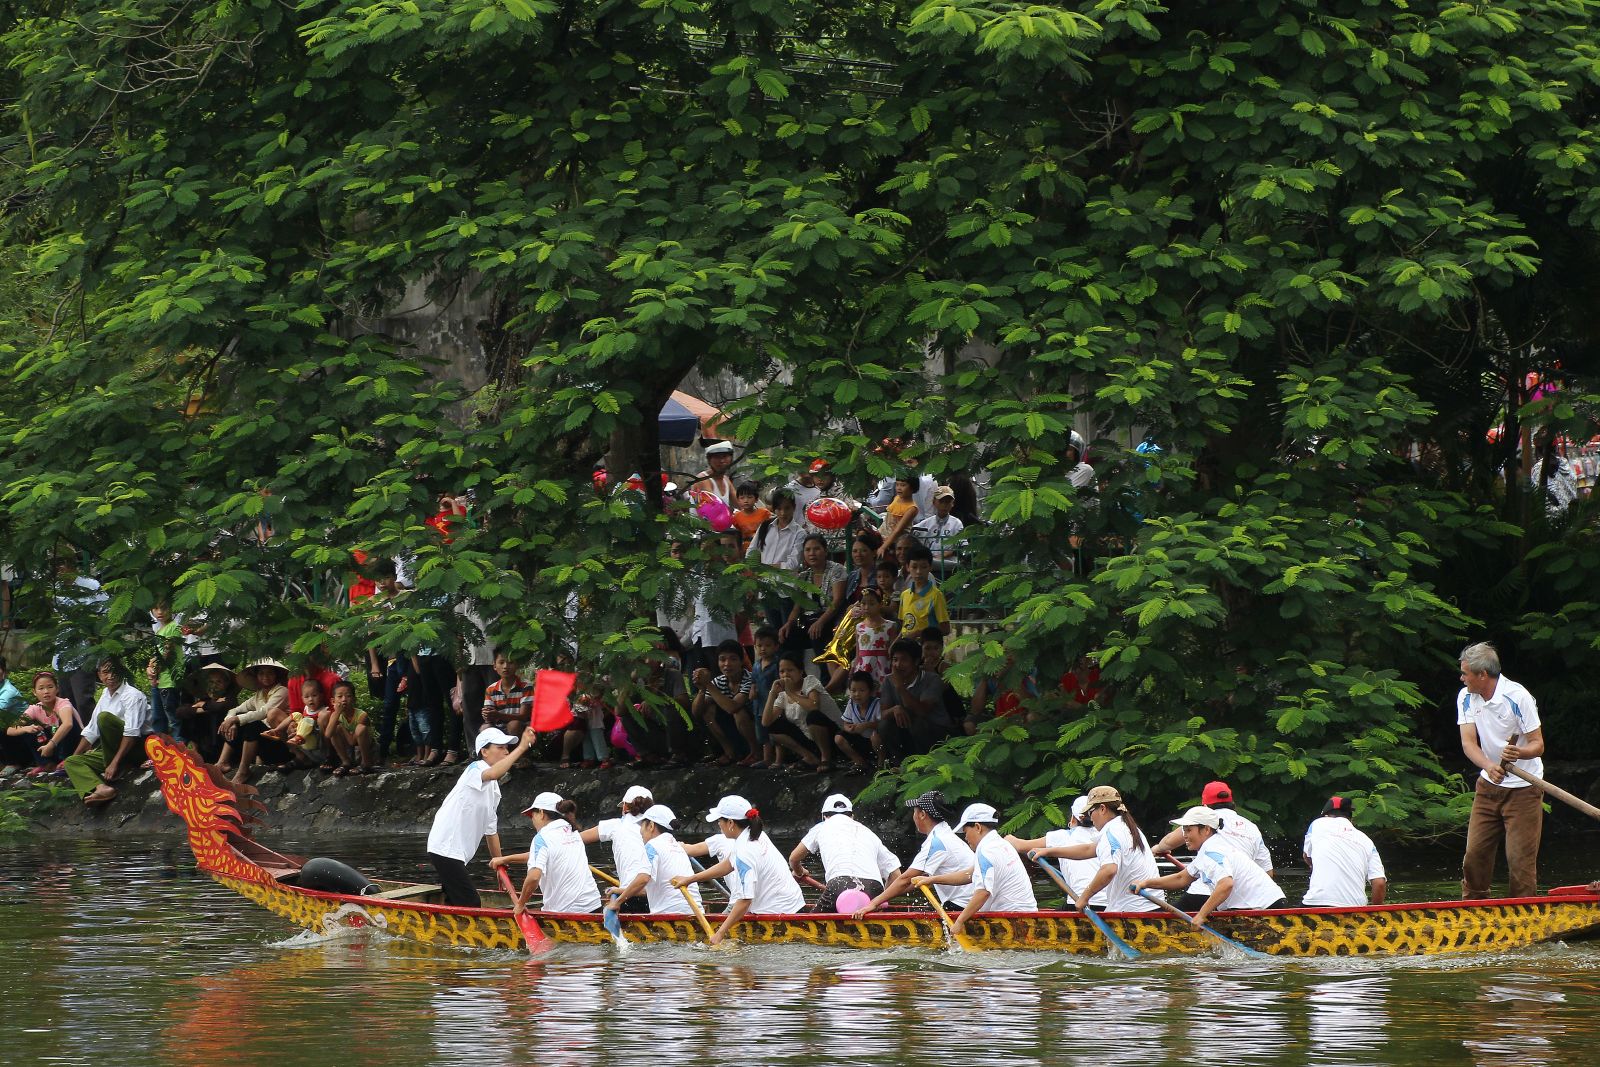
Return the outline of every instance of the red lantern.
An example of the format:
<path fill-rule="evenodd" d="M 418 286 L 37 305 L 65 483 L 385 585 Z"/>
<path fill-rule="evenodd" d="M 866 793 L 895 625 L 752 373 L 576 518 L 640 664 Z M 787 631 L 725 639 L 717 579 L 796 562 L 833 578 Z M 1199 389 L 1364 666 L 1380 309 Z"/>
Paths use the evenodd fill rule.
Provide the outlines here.
<path fill-rule="evenodd" d="M 853 514 L 851 508 L 844 502 L 835 498 L 824 497 L 812 502 L 805 508 L 805 517 L 815 527 L 822 530 L 834 531 L 841 530 L 849 525 Z"/>

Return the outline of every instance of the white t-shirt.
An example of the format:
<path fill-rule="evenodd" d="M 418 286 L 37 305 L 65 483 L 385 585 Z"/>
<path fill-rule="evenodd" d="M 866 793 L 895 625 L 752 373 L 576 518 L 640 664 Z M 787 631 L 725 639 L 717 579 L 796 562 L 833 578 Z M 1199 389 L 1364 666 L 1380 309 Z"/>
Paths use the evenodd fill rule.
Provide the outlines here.
<path fill-rule="evenodd" d="M 1066 880 L 1075 896 L 1088 886 L 1102 865 L 1098 859 L 1092 857 L 1084 860 L 1054 859 L 1051 863 L 1058 863 Z M 1092 844 L 1096 842 L 1097 835 L 1093 828 L 1075 825 L 1066 829 L 1048 831 L 1044 838 L 1046 847 L 1063 847 L 1082 844 Z M 1092 906 L 1105 907 L 1107 903 L 1107 888 L 1103 888 L 1087 901 Z"/>
<path fill-rule="evenodd" d="M 1106 890 L 1107 910 L 1113 912 L 1139 912 L 1159 910 L 1160 905 L 1128 890 L 1131 883 L 1158 877 L 1159 873 L 1144 832 L 1139 832 L 1139 848 L 1135 849 L 1132 835 L 1126 823 L 1119 816 L 1098 831 L 1095 862 L 1099 868 L 1109 864 L 1115 865 L 1116 870 Z"/>
<path fill-rule="evenodd" d="M 113 694 L 109 689 L 102 690 L 82 733 L 82 739 L 91 743 L 99 742 L 99 716 L 102 712 L 109 713 L 123 724 L 123 739 L 141 737 L 148 734 L 149 702 L 145 694 L 124 680 Z"/>
<path fill-rule="evenodd" d="M 1369 837 L 1353 825 L 1349 819 L 1337 816 L 1322 816 L 1311 822 L 1304 839 L 1303 852 L 1312 862 L 1310 882 L 1303 901 L 1308 906 L 1358 907 L 1367 904 L 1367 884 L 1372 880 L 1386 877 L 1377 849 Z"/>
<path fill-rule="evenodd" d="M 682 892 L 671 885 L 671 878 L 692 876 L 693 870 L 689 858 L 681 845 L 670 833 L 662 832 L 649 842 L 643 843 L 644 854 L 649 865 L 650 880 L 646 885 L 645 892 L 649 910 L 652 914 L 688 914 L 691 910 Z M 698 884 L 688 886 L 687 890 L 697 903 L 701 902 Z"/>
<path fill-rule="evenodd" d="M 801 843 L 807 850 L 821 857 L 824 867 L 824 881 L 829 882 L 838 877 L 853 877 L 886 883 L 899 865 L 898 859 L 885 847 L 875 832 L 846 814 L 834 814 L 826 817 L 807 833 Z"/>
<path fill-rule="evenodd" d="M 926 835 L 920 850 L 908 866 L 908 870 L 917 870 L 929 876 L 935 876 L 952 871 L 973 868 L 976 862 L 972 849 L 944 822 L 940 822 Z M 933 887 L 942 903 L 964 907 L 970 899 L 974 888 L 972 882 L 959 885 L 935 884 Z"/>
<path fill-rule="evenodd" d="M 541 871 L 539 886 L 542 911 L 556 913 L 594 913 L 601 909 L 601 898 L 598 887 L 588 865 L 586 851 L 579 835 L 566 819 L 556 819 L 548 824 L 534 836 L 528 869 Z"/>
<path fill-rule="evenodd" d="M 1264 872 L 1274 870 L 1270 853 L 1256 824 L 1236 811 L 1222 809 L 1218 811 L 1221 822 L 1220 833 L 1232 843 L 1238 851 L 1254 861 Z"/>
<path fill-rule="evenodd" d="M 799 565 L 802 539 L 810 530 L 802 518 L 803 508 L 798 508 L 788 527 L 781 527 L 775 518 L 770 521 L 763 541 L 759 528 L 753 537 L 746 555 L 747 560 L 758 560 L 765 565 L 791 572 Z"/>
<path fill-rule="evenodd" d="M 704 842 L 708 851 L 709 867 L 731 857 L 733 849 L 733 839 L 726 837 L 723 833 L 717 832 L 706 838 Z M 735 880 L 735 876 L 731 873 L 720 880 L 725 889 L 731 897 Z"/>
<path fill-rule="evenodd" d="M 798 884 L 790 872 L 787 862 L 765 833 L 758 841 L 751 841 L 747 828 L 733 843 L 731 858 L 733 869 L 729 878 L 729 901 L 750 900 L 749 912 L 753 914 L 797 914 L 804 905 L 804 899 Z"/>
<path fill-rule="evenodd" d="M 808 673 L 802 682 L 801 693 L 806 696 L 815 696 L 817 700 L 816 711 L 837 724 L 842 720 L 842 714 L 835 699 L 826 690 L 822 680 Z M 811 712 L 790 697 L 785 689 L 777 685 L 777 695 L 773 698 L 775 705 L 792 724 L 804 731 L 807 725 L 806 721 Z"/>
<path fill-rule="evenodd" d="M 1458 725 L 1475 724 L 1480 745 L 1486 757 L 1495 760 L 1514 734 L 1525 741 L 1527 734 L 1542 727 L 1537 704 L 1531 693 L 1523 686 L 1502 675 L 1498 678 L 1494 694 L 1486 701 L 1462 688 L 1457 697 Z M 1542 757 L 1515 761 L 1514 766 L 1536 777 L 1543 777 Z M 1529 784 L 1509 774 L 1499 784 L 1506 788 L 1523 788 Z M 1487 781 L 1487 770 L 1480 771 L 1480 777 Z"/>
<path fill-rule="evenodd" d="M 468 863 L 472 860 L 484 836 L 497 833 L 497 807 L 501 796 L 498 780 L 485 780 L 482 775 L 490 766 L 485 760 L 475 760 L 466 767 L 434 817 L 426 847 L 427 852 Z"/>
<path fill-rule="evenodd" d="M 972 878 L 973 890 L 984 889 L 990 894 L 980 911 L 987 912 L 1025 912 L 1038 910 L 1031 882 L 1024 864 L 1016 850 L 997 832 L 991 830 L 983 836 L 974 852 L 976 860 Z"/>
<path fill-rule="evenodd" d="M 1224 877 L 1233 878 L 1232 892 L 1221 902 L 1218 910 L 1255 909 L 1272 906 L 1284 897 L 1283 891 L 1256 863 L 1244 855 L 1222 835 L 1216 834 L 1207 839 L 1188 866 L 1198 883 L 1206 885 L 1209 894 Z"/>
<path fill-rule="evenodd" d="M 917 520 L 913 525 L 913 532 L 919 541 L 931 551 L 935 562 L 954 561 L 958 554 L 957 536 L 965 529 L 962 521 L 953 515 L 944 517 L 934 514 Z"/>
<path fill-rule="evenodd" d="M 619 818 L 603 820 L 597 825 L 598 840 L 612 844 L 615 869 L 620 884 L 626 886 L 639 875 L 650 873 L 650 864 L 646 855 L 645 845 L 638 828 L 638 821 L 634 816 L 626 815 Z"/>

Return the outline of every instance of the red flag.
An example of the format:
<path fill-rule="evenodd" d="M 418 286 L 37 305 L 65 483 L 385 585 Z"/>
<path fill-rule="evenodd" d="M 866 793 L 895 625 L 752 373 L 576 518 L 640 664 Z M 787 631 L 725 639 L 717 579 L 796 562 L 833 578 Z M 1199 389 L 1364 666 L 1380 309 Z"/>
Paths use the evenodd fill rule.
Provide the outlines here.
<path fill-rule="evenodd" d="M 557 670 L 538 670 L 535 675 L 533 706 L 530 725 L 536 732 L 547 732 L 564 729 L 575 720 L 567 698 L 575 686 L 576 674 Z"/>

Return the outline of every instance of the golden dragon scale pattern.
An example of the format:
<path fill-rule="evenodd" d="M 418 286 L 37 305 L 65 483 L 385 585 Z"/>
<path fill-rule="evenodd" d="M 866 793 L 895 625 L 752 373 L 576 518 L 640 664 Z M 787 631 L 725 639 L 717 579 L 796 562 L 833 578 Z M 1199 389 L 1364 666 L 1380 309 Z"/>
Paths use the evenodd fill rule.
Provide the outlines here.
<path fill-rule="evenodd" d="M 158 737 L 147 743 L 168 807 L 185 821 L 198 866 L 220 883 L 300 927 L 319 932 L 338 926 L 375 927 L 395 937 L 433 946 L 469 949 L 519 949 L 523 939 L 508 910 L 468 909 L 306 891 L 280 883 L 267 871 L 239 855 L 228 838 L 243 835 L 235 796 L 185 749 Z M 1437 954 L 1501 950 L 1600 932 L 1600 897 L 1586 894 L 1467 905 L 1447 903 L 1350 910 L 1313 910 L 1231 915 L 1215 920 L 1216 929 L 1261 952 L 1284 957 Z M 879 913 L 865 919 L 807 916 L 747 918 L 734 929 L 740 942 L 877 949 L 946 947 L 947 939 L 936 917 L 925 913 Z M 1108 944 L 1087 920 L 1073 912 L 978 916 L 968 923 L 964 939 L 969 947 L 987 950 L 1039 950 L 1102 956 Z M 1191 955 L 1214 952 L 1216 943 L 1174 917 L 1106 914 L 1106 922 L 1138 952 L 1159 955 Z M 694 943 L 704 939 L 693 917 L 622 916 L 624 933 L 634 943 Z M 556 943 L 605 945 L 611 940 L 597 916 L 536 914 L 541 929 Z"/>

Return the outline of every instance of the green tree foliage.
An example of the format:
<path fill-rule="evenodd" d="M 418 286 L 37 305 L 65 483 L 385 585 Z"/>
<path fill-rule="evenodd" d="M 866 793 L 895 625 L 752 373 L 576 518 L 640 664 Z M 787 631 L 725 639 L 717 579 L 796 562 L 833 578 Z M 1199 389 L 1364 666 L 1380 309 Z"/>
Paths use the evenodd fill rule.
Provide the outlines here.
<path fill-rule="evenodd" d="M 1056 822 L 1081 785 L 1106 780 L 1153 804 L 1179 800 L 1219 773 L 1288 826 L 1332 787 L 1369 793 L 1377 821 L 1419 827 L 1445 820 L 1452 789 L 1427 737 L 1477 603 L 1455 597 L 1461 560 L 1530 555 L 1524 494 L 1491 492 L 1508 459 L 1480 444 L 1498 418 L 1582 419 L 1523 407 L 1521 375 L 1552 353 L 1587 371 L 1600 33 L 1592 0 L 1468 4 L 1367 2 L 1163 6 L 1150 0 L 883 3 L 770 0 L 382 0 L 58 3 L 9 24 L 2 43 L 18 93 L 4 127 L 6 220 L 49 315 L 5 314 L 12 364 L 0 424 L 0 553 L 45 577 L 64 553 L 91 556 L 124 621 L 170 586 L 178 609 L 238 622 L 240 647 L 361 648 L 371 627 L 446 643 L 464 636 L 450 605 L 470 595 L 500 641 L 547 662 L 571 653 L 596 677 L 638 657 L 650 608 L 684 573 L 664 547 L 694 523 L 659 510 L 654 411 L 693 366 L 759 383 L 732 425 L 777 470 L 822 446 L 847 481 L 889 472 L 876 440 L 911 435 L 911 457 L 936 476 L 986 474 L 991 523 L 971 538 L 984 566 L 964 591 L 1003 621 L 970 646 L 956 678 L 1039 676 L 1038 722 L 994 723 L 877 786 L 1002 799 L 1020 822 Z M 421 345 L 400 345 L 381 319 L 422 299 L 478 301 L 494 398 L 469 419 Z M 416 556 L 419 596 L 381 621 L 348 614 L 329 593 L 355 549 Z M 482 521 L 445 543 L 424 525 L 433 488 L 474 489 Z M 1103 484 L 1097 500 L 1072 488 L 1062 458 L 1073 426 L 1090 429 Z M 1085 656 L 1100 665 L 1107 691 L 1086 711 L 1056 693 L 1055 677 Z M 616 472 L 643 471 L 648 496 L 593 493 L 587 476 L 602 455 Z M 1559 647 L 1558 604 L 1526 604 L 1526 636 Z M 1099 558 L 1089 579 L 1065 570 L 1077 539 Z M 1404 462 L 1413 441 L 1443 459 L 1417 467 Z M 1162 451 L 1135 457 L 1129 447 L 1149 428 Z"/>

